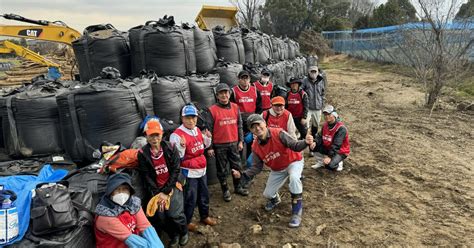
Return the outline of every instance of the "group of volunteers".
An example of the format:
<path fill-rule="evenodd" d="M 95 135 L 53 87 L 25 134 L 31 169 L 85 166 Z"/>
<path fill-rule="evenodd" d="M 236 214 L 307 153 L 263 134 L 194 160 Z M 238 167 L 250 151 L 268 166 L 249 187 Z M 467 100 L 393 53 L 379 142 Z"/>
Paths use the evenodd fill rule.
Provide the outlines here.
<path fill-rule="evenodd" d="M 107 190 L 96 208 L 96 220 L 95 229 L 98 247 L 163 247 L 156 230 L 167 232 L 170 242 L 167 247 L 177 247 L 186 245 L 189 239 L 189 233 L 197 230 L 198 224 L 193 221 L 194 208 L 198 208 L 200 222 L 205 225 L 216 226 L 217 220 L 209 216 L 209 195 L 206 172 L 206 156 L 215 156 L 217 177 L 221 186 L 223 201 L 231 202 L 234 193 L 243 196 L 248 196 L 250 183 L 265 165 L 271 169 L 263 194 L 268 200 L 264 207 L 266 211 L 271 211 L 281 202 L 279 191 L 288 178 L 291 195 L 292 213 L 289 223 L 289 227 L 299 227 L 302 221 L 303 199 L 303 185 L 301 179 L 304 166 L 303 152 L 308 146 L 311 156 L 315 156 L 317 163 L 311 167 L 315 169 L 321 167 L 335 171 L 343 170 L 343 160 L 349 155 L 350 149 L 348 131 L 333 106 L 324 104 L 326 85 L 326 80 L 317 66 L 311 66 L 308 71 L 308 76 L 303 79 L 291 78 L 287 84 L 289 91 L 285 97 L 276 95 L 273 84 L 270 80 L 272 72 L 266 69 L 262 69 L 260 80 L 251 83 L 248 71 L 241 71 L 238 75 L 238 84 L 232 88 L 226 84 L 218 84 L 215 90 L 216 103 L 204 111 L 200 111 L 192 104 L 185 105 L 180 112 L 182 123 L 169 138 L 169 142 L 163 139 L 163 130 L 158 120 L 152 119 L 147 122 L 144 129 L 147 144 L 138 151 L 138 170 L 143 181 L 146 195 L 143 200 L 133 195 L 135 191 L 128 174 L 116 174 L 108 178 Z M 325 123 L 320 127 L 320 116 L 324 115 Z M 206 123 L 198 128 L 198 117 Z M 232 193 L 227 177 L 232 176 Z M 242 166 L 245 159 L 249 165 Z"/>

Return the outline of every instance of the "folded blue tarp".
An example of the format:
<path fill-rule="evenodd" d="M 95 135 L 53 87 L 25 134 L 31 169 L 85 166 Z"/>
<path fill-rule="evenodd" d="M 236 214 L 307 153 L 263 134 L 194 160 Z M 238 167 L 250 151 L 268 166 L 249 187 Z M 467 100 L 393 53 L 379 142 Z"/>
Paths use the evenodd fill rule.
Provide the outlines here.
<path fill-rule="evenodd" d="M 18 212 L 19 230 L 19 236 L 14 240 L 6 244 L 6 245 L 14 243 L 22 239 L 28 229 L 30 218 L 30 209 L 32 194 L 32 189 L 35 189 L 37 184 L 48 182 L 56 182 L 64 178 L 68 174 L 68 170 L 63 170 L 61 169 L 55 170 L 48 164 L 41 169 L 38 176 L 28 175 L 23 175 L 3 177 L 0 178 L 0 185 L 4 185 L 4 189 L 12 190 L 17 194 L 17 198 L 14 204 L 17 208 Z"/>

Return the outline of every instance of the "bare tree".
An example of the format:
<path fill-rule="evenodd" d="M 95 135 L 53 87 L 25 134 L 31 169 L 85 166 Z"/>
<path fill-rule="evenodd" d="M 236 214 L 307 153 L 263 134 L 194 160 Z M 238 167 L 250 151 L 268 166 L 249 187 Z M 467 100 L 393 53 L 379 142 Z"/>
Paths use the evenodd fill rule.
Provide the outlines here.
<path fill-rule="evenodd" d="M 471 23 L 465 22 L 452 22 L 457 10 L 462 2 L 458 0 L 416 0 L 417 14 L 424 23 L 410 26 L 405 29 L 401 29 L 399 39 L 396 39 L 399 53 L 394 56 L 400 56 L 404 58 L 407 64 L 411 66 L 413 75 L 419 82 L 423 84 L 425 91 L 425 103 L 426 107 L 433 109 L 441 94 L 444 86 L 452 84 L 465 76 L 473 68 L 472 64 L 469 60 L 469 55 L 470 49 L 474 48 L 474 28 Z"/>
<path fill-rule="evenodd" d="M 352 0 L 351 2 L 351 6 L 349 10 L 349 18 L 353 25 L 360 17 L 365 16 L 369 16 L 372 12 L 375 6 L 375 4 L 374 0 Z"/>
<path fill-rule="evenodd" d="M 263 0 L 230 0 L 231 3 L 239 9 L 238 15 L 239 23 L 249 28 L 252 27 L 258 27 L 259 23 L 259 12 L 261 8 L 265 1 Z"/>

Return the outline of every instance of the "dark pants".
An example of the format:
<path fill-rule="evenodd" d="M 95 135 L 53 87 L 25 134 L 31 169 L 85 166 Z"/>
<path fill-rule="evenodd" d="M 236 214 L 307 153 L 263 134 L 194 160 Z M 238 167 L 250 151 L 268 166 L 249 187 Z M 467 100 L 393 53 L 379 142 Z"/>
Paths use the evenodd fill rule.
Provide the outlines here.
<path fill-rule="evenodd" d="M 300 134 L 299 140 L 300 139 L 305 139 L 307 132 L 307 126 L 302 124 L 301 123 L 301 117 L 297 118 L 293 118 L 294 120 L 295 125 L 297 129 Z"/>
<path fill-rule="evenodd" d="M 172 195 L 169 209 L 162 212 L 157 211 L 154 216 L 150 218 L 150 221 L 156 230 L 164 230 L 168 235 L 170 239 L 177 236 L 181 235 L 185 235 L 188 231 L 186 218 L 184 213 L 183 192 L 175 187 L 173 190 L 173 195 Z"/>
<path fill-rule="evenodd" d="M 227 145 L 215 145 L 214 148 L 216 158 L 216 162 L 217 176 L 221 185 L 226 184 L 226 179 L 231 173 L 231 168 L 236 170 L 241 171 L 241 161 L 238 150 L 238 143 L 232 143 Z M 234 178 L 234 187 L 238 187 L 235 184 L 238 180 Z"/>
<path fill-rule="evenodd" d="M 209 216 L 209 193 L 207 183 L 207 174 L 202 177 L 198 178 L 187 178 L 185 187 L 184 191 L 185 199 L 184 206 L 184 210 L 186 218 L 188 224 L 191 223 L 195 207 L 198 206 L 198 208 L 201 221 Z"/>
<path fill-rule="evenodd" d="M 336 154 L 333 156 L 332 157 L 327 154 L 329 154 L 327 150 L 321 145 L 319 145 L 315 148 L 314 152 L 318 152 L 324 155 L 326 155 L 330 157 L 331 159 L 330 163 L 324 167 L 330 170 L 336 170 L 338 167 L 339 162 L 343 161 L 347 156 L 343 154 Z"/>

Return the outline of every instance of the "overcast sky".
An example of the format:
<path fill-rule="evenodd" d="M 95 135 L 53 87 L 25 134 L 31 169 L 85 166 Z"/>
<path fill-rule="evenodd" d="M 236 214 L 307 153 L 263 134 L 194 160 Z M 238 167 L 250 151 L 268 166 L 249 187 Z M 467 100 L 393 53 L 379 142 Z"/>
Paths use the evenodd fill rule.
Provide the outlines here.
<path fill-rule="evenodd" d="M 186 22 L 193 23 L 196 16 L 203 4 L 212 5 L 231 6 L 228 0 L 210 0 L 206 1 L 192 0 L 53 0 L 0 0 L 0 14 L 9 13 L 17 14 L 32 19 L 39 19 L 53 21 L 60 20 L 81 33 L 86 26 L 103 23 L 112 23 L 117 29 L 125 31 L 132 27 L 143 24 L 149 20 L 156 20 L 164 16 L 165 14 L 174 16 L 177 23 Z M 9 21 L 0 17 L 0 24 L 17 25 L 23 25 L 22 23 L 14 21 Z M 387 1 L 385 0 L 373 0 L 379 4 Z M 456 0 L 460 2 L 465 2 L 468 0 Z"/>
<path fill-rule="evenodd" d="M 51 21 L 61 20 L 71 27 L 82 33 L 83 30 L 86 26 L 103 23 L 111 23 L 118 29 L 125 31 L 132 27 L 143 24 L 149 20 L 157 20 L 165 15 L 173 15 L 177 23 L 185 22 L 194 23 L 195 18 L 203 4 L 209 5 L 232 6 L 228 0 L 213 0 L 209 1 L 189 0 L 53 0 L 0 0 L 0 14 L 9 13 L 17 14 L 32 19 L 39 19 Z M 11 21 L 1 18 L 0 24 L 17 25 L 25 25 L 20 22 L 15 21 Z"/>

